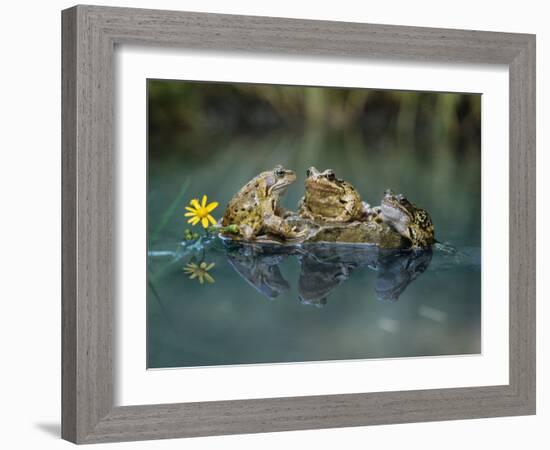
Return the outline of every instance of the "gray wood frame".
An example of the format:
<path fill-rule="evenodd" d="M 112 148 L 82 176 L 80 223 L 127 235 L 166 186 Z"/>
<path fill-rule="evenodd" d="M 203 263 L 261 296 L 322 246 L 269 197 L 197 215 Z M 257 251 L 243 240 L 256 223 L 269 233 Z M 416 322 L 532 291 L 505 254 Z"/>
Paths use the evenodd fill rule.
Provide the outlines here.
<path fill-rule="evenodd" d="M 535 39 L 533 35 L 226 15 L 88 6 L 76 6 L 62 12 L 62 207 L 62 438 L 78 443 L 84 443 L 263 432 L 394 423 L 535 414 Z M 340 57 L 401 59 L 423 61 L 504 64 L 509 67 L 510 95 L 510 341 L 510 384 L 498 386 L 227 401 L 114 407 L 112 357 L 115 265 L 113 247 L 114 196 L 113 81 L 113 54 L 115 45 L 128 43 L 197 49 Z"/>

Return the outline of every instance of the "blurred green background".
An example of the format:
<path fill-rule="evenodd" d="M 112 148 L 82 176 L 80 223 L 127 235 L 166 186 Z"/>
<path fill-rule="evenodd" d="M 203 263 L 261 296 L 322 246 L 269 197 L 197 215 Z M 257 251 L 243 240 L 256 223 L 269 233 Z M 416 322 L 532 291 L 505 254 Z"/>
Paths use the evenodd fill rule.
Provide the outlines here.
<path fill-rule="evenodd" d="M 321 170 L 330 168 L 357 188 L 366 202 L 378 204 L 386 187 L 406 194 L 410 200 L 431 212 L 437 238 L 479 258 L 481 215 L 481 95 L 393 91 L 158 80 L 148 80 L 148 246 L 156 250 L 175 248 L 188 224 L 183 209 L 190 199 L 208 195 L 209 200 L 221 203 L 212 215 L 219 220 L 232 195 L 255 175 L 280 163 L 296 171 L 298 178 L 283 200 L 283 206 L 294 210 L 303 192 L 306 168 L 313 165 Z M 480 264 L 441 271 L 435 264 L 410 285 L 396 304 L 379 304 L 373 293 L 374 274 L 366 270 L 356 273 L 331 294 L 328 305 L 321 310 L 296 303 L 295 289 L 270 303 L 237 275 L 220 254 L 196 256 L 214 261 L 215 284 L 201 285 L 187 278 L 181 269 L 186 260 L 172 265 L 169 258 L 148 257 L 148 367 L 158 367 L 372 357 L 435 355 L 480 352 Z M 286 277 L 294 289 L 298 267 L 291 261 L 286 261 Z M 426 308 L 439 311 L 444 322 L 426 319 L 420 312 Z M 377 326 L 386 319 L 397 325 L 393 334 Z"/>
<path fill-rule="evenodd" d="M 302 193 L 306 168 L 313 165 L 322 170 L 330 167 L 342 178 L 352 183 L 369 203 L 378 204 L 384 190 L 388 187 L 408 195 L 410 199 L 430 211 L 439 230 L 438 237 L 443 240 L 465 238 L 470 243 L 479 244 L 479 233 L 463 233 L 460 229 L 480 227 L 480 158 L 481 96 L 446 93 L 425 93 L 360 89 L 326 88 L 149 80 L 148 89 L 150 227 L 154 227 L 163 212 L 184 183 L 188 183 L 187 193 L 193 197 L 205 194 L 225 205 L 236 191 L 255 175 L 280 163 L 296 171 L 299 179 L 289 190 L 284 204 L 294 209 Z M 164 237 L 174 239 L 180 237 L 184 222 L 182 217 L 174 216 L 164 231 Z"/>

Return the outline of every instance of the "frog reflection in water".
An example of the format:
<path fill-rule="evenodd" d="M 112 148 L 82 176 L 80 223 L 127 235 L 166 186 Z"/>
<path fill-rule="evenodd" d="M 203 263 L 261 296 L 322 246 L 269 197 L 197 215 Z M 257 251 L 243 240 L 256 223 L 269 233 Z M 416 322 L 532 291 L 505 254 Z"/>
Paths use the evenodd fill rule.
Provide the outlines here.
<path fill-rule="evenodd" d="M 309 252 L 299 257 L 301 266 L 298 287 L 299 301 L 301 304 L 322 307 L 326 305 L 328 296 L 333 289 L 350 277 L 355 266 L 339 260 L 330 261 L 321 261 Z"/>
<path fill-rule="evenodd" d="M 373 270 L 377 272 L 375 291 L 379 300 L 395 302 L 410 283 L 426 270 L 431 260 L 431 251 L 384 250 L 374 247 L 356 246 L 352 245 L 336 246 L 332 244 L 313 244 L 304 248 L 293 246 L 284 247 L 262 244 L 244 244 L 232 242 L 226 244 L 228 260 L 233 268 L 250 284 L 259 292 L 271 300 L 289 289 L 289 283 L 284 279 L 278 266 L 287 256 L 295 256 L 299 259 L 301 268 L 298 283 L 298 299 L 301 304 L 321 307 L 326 305 L 328 297 L 336 287 L 350 278 L 355 270 L 362 268 Z"/>
<path fill-rule="evenodd" d="M 429 248 L 436 242 L 433 223 L 430 216 L 427 211 L 413 204 L 402 194 L 395 195 L 390 189 L 386 190 L 380 206 L 381 216 L 382 220 L 390 225 L 404 237 L 408 239 L 414 248 Z"/>
<path fill-rule="evenodd" d="M 285 192 L 286 188 L 296 180 L 296 174 L 292 171 L 277 165 L 273 170 L 262 172 L 250 181 L 236 193 L 229 203 L 222 220 L 222 226 L 226 227 L 233 225 L 238 227 L 240 237 L 246 240 L 254 240 L 260 236 L 271 235 L 280 240 L 290 240 L 297 239 L 306 234 L 304 230 L 296 231 L 284 218 L 284 213 L 279 205 L 280 196 Z"/>
<path fill-rule="evenodd" d="M 377 270 L 378 272 L 375 289 L 378 300 L 393 302 L 397 301 L 405 289 L 422 273 L 428 268 L 432 259 L 432 253 L 431 248 L 417 251 L 407 251 L 404 253 L 392 253 L 384 255 L 380 255 L 377 262 Z"/>
<path fill-rule="evenodd" d="M 228 261 L 238 274 L 260 293 L 270 299 L 271 301 L 290 288 L 289 284 L 284 278 L 280 272 L 279 265 L 288 255 L 277 253 L 275 248 L 268 246 L 261 246 L 246 244 L 231 243 L 227 245 L 226 249 Z"/>

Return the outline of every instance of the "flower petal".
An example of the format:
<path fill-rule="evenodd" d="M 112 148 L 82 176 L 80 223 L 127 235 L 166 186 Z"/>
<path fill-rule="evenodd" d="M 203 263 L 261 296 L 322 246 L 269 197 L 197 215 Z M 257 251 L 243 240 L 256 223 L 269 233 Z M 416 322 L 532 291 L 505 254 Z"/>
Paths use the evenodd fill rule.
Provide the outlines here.
<path fill-rule="evenodd" d="M 211 269 L 215 266 L 215 263 L 211 263 L 207 266 L 206 266 L 204 270 L 207 271 Z"/>
<path fill-rule="evenodd" d="M 198 274 L 196 272 L 192 274 L 189 276 L 189 279 L 193 279 L 197 277 Z"/>
<path fill-rule="evenodd" d="M 208 213 L 207 218 L 210 222 L 212 225 L 216 225 L 216 221 L 213 217 L 213 216 L 209 214 Z"/>
<path fill-rule="evenodd" d="M 193 207 L 195 207 L 196 210 L 199 210 L 201 207 L 198 201 L 198 199 L 192 199 L 190 203 Z"/>
<path fill-rule="evenodd" d="M 191 223 L 192 225 L 196 225 L 196 224 L 200 219 L 197 217 L 195 216 L 191 218 L 188 221 L 188 223 Z"/>
<path fill-rule="evenodd" d="M 203 274 L 201 272 L 199 275 L 199 280 L 200 284 L 203 284 L 204 282 Z"/>
<path fill-rule="evenodd" d="M 205 217 L 204 216 L 201 220 L 202 225 L 204 228 L 208 228 L 209 224 L 209 222 L 207 218 Z"/>
<path fill-rule="evenodd" d="M 202 202 L 202 208 L 206 208 L 207 200 L 207 196 L 205 195 L 203 195 Z"/>
<path fill-rule="evenodd" d="M 215 281 L 213 277 L 209 274 L 205 272 L 204 274 L 204 278 L 210 283 L 214 283 Z"/>
<path fill-rule="evenodd" d="M 184 216 L 187 217 L 191 217 L 196 215 L 196 212 L 187 212 L 189 213 L 185 213 Z"/>
<path fill-rule="evenodd" d="M 188 206 L 186 206 L 185 209 L 193 213 L 196 213 L 196 209 Z"/>
<path fill-rule="evenodd" d="M 218 202 L 212 202 L 206 206 L 206 211 L 209 212 L 213 211 L 219 204 Z"/>

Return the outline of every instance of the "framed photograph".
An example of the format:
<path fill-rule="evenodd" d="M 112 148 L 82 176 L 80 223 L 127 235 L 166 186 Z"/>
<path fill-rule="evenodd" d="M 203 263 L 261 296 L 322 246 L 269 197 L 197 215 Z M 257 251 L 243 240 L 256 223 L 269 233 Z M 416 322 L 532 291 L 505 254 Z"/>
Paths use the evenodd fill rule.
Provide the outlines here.
<path fill-rule="evenodd" d="M 77 444 L 535 414 L 535 39 L 534 35 L 89 6 L 76 6 L 62 12 L 63 159 L 62 437 Z"/>

